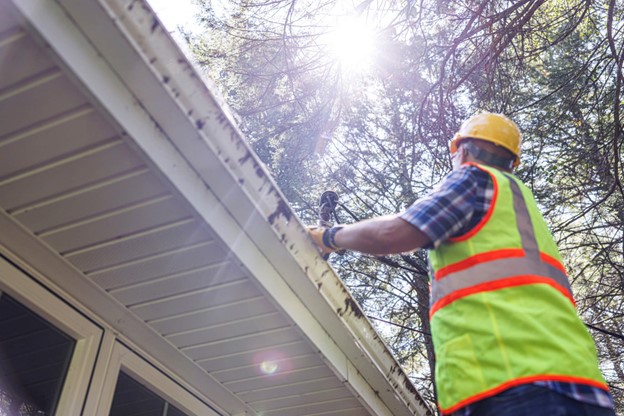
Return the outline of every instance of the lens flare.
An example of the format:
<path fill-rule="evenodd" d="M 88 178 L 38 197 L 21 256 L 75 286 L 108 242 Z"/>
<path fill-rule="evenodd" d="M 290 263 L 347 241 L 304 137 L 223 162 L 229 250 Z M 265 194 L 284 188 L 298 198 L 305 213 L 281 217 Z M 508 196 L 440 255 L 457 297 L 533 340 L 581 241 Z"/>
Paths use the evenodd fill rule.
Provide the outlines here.
<path fill-rule="evenodd" d="M 257 367 L 259 374 L 269 376 L 275 376 L 286 372 L 290 370 L 291 364 L 287 357 L 286 357 L 281 353 L 277 351 L 267 351 L 254 356 L 254 362 Z"/>
<path fill-rule="evenodd" d="M 277 372 L 279 368 L 279 366 L 277 362 L 269 360 L 265 360 L 260 363 L 260 368 L 261 372 L 267 375 L 271 375 Z"/>

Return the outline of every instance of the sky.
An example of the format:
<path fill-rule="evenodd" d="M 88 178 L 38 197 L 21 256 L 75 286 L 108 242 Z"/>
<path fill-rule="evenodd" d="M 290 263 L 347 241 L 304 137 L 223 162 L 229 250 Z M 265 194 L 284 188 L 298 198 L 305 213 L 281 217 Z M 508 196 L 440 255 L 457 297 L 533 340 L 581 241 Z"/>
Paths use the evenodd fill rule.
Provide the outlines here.
<path fill-rule="evenodd" d="M 351 74 L 362 71 L 370 67 L 375 54 L 375 41 L 372 34 L 373 29 L 357 19 L 343 17 L 338 27 L 328 33 L 328 37 L 325 41 L 328 45 L 329 51 L 340 64 L 346 74 Z M 198 33 L 202 30 L 195 17 L 199 8 L 190 0 L 147 0 L 172 36 L 187 54 L 185 42 L 178 31 L 178 27 L 183 27 L 185 31 Z M 210 4 L 218 10 L 226 10 L 227 0 L 214 0 Z"/>
<path fill-rule="evenodd" d="M 178 26 L 182 26 L 186 29 L 193 31 L 193 27 L 197 27 L 194 15 L 197 9 L 197 7 L 189 0 L 148 0 L 148 2 L 154 10 L 169 32 L 176 33 Z"/>

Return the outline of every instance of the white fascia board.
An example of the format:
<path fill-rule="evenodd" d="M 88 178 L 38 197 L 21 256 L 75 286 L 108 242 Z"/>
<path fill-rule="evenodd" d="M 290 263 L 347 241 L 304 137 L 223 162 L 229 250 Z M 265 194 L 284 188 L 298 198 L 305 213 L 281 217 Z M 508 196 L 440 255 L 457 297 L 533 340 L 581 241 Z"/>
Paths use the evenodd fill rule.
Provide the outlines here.
<path fill-rule="evenodd" d="M 79 80 L 189 202 L 239 258 L 276 302 L 286 311 L 332 366 L 364 400 L 374 413 L 400 415 L 427 414 L 431 412 L 339 278 L 315 250 L 304 227 L 297 219 L 265 167 L 245 141 L 223 101 L 183 54 L 144 0 L 58 0 L 74 23 L 61 16 L 47 0 L 13 0 L 16 6 L 30 21 Z M 51 21 L 50 12 L 55 16 L 62 21 Z"/>

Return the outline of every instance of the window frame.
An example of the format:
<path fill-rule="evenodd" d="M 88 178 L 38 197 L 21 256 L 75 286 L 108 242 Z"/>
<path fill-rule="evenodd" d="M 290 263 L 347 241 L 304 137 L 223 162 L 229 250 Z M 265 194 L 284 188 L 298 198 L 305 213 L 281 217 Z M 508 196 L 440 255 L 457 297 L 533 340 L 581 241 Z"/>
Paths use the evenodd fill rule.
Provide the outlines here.
<path fill-rule="evenodd" d="M 75 340 L 75 345 L 56 406 L 54 414 L 68 416 L 81 415 L 97 359 L 100 344 L 104 330 L 79 312 L 37 281 L 30 275 L 5 259 L 0 254 L 0 292 L 5 293 L 11 297 L 45 321 Z"/>
<path fill-rule="evenodd" d="M 219 412 L 208 404 L 200 399 L 198 395 L 193 394 L 170 376 L 163 372 L 120 341 L 115 340 L 104 376 L 104 380 L 99 399 L 99 403 L 96 407 L 94 416 L 108 416 L 111 407 L 119 373 L 122 371 L 160 397 L 187 414 L 192 415 L 221 416 Z"/>

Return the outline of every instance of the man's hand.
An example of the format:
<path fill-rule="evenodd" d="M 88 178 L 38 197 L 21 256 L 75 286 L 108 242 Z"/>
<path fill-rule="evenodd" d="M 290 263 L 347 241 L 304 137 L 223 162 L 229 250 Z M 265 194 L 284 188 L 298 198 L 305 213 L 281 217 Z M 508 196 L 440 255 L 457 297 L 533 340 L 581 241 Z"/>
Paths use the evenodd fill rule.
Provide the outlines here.
<path fill-rule="evenodd" d="M 335 233 L 343 227 L 332 227 L 328 228 L 324 227 L 308 227 L 308 232 L 311 237 L 316 244 L 320 252 L 324 259 L 328 258 L 330 253 L 340 250 L 340 247 L 336 246 L 334 239 Z"/>

